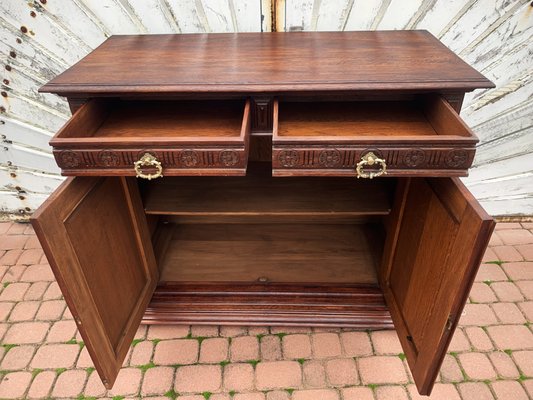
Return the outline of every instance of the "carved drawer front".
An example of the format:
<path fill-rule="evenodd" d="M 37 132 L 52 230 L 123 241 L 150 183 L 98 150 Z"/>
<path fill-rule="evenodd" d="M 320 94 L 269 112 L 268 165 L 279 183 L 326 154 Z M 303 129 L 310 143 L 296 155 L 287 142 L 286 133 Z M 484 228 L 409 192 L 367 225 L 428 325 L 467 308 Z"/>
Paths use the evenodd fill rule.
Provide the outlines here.
<path fill-rule="evenodd" d="M 248 145 L 251 119 L 249 101 L 128 101 L 93 99 L 81 107 L 51 141 L 55 158 L 64 175 L 133 176 L 150 179 L 161 176 L 186 175 L 245 175 L 248 156 Z"/>
<path fill-rule="evenodd" d="M 379 176 L 465 176 L 474 159 L 477 138 L 445 100 L 436 95 L 422 97 L 409 101 L 313 102 L 292 102 L 274 101 L 273 142 L 273 174 L 279 176 L 305 175 L 310 176 L 358 176 L 364 178 L 371 178 Z"/>

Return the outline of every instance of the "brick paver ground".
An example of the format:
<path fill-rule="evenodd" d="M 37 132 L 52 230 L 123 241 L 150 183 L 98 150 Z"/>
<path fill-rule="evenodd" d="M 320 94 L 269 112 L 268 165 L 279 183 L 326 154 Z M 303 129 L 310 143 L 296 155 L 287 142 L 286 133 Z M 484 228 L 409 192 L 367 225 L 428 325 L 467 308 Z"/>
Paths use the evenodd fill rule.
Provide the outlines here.
<path fill-rule="evenodd" d="M 132 398 L 196 400 L 312 400 L 419 399 L 395 332 L 391 331 L 362 332 L 340 329 L 192 326 L 141 326 L 112 391 L 106 392 L 97 375 L 30 225 L 0 221 L 0 399 L 45 398 L 85 399 L 94 398 L 126 399 Z M 458 328 L 431 398 L 438 399 L 496 399 L 515 400 L 533 398 L 533 223 L 499 223 L 493 236 Z"/>

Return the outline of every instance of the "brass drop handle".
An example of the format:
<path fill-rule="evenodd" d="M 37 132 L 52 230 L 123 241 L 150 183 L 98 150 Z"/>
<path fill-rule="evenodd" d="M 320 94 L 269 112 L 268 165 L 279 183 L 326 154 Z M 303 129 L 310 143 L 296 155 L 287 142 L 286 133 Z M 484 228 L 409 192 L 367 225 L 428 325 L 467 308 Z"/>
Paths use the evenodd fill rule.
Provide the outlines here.
<path fill-rule="evenodd" d="M 139 160 L 134 163 L 134 169 L 136 173 L 136 177 L 145 179 L 150 180 L 158 178 L 163 177 L 162 173 L 163 169 L 161 164 L 154 155 L 149 153 L 145 153 Z M 143 171 L 143 167 L 156 167 L 156 173 L 152 174 L 145 174 Z"/>
<path fill-rule="evenodd" d="M 361 157 L 361 161 L 357 163 L 356 170 L 357 178 L 367 178 L 372 179 L 379 176 L 387 174 L 386 170 L 387 168 L 386 161 L 378 157 L 372 152 L 369 152 Z M 379 170 L 366 172 L 363 170 L 365 165 L 371 166 L 375 164 L 380 164 L 381 168 Z"/>

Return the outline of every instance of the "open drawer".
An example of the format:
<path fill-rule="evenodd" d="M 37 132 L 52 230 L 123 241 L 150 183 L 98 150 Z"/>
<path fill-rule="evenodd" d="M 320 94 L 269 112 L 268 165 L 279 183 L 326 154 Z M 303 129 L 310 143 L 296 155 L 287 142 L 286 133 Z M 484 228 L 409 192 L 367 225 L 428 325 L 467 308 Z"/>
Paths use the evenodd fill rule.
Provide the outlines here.
<path fill-rule="evenodd" d="M 296 102 L 274 101 L 273 153 L 273 174 L 279 176 L 305 175 L 310 176 L 357 176 L 370 178 L 381 175 L 398 176 L 466 176 L 474 158 L 477 138 L 443 97 L 435 95 L 427 95 L 404 101 L 312 102 Z"/>
<path fill-rule="evenodd" d="M 113 99 L 93 99 L 82 106 L 50 142 L 58 165 L 62 170 L 63 175 L 138 176 L 151 179 L 164 175 L 245 175 L 248 155 L 248 144 L 250 128 L 250 101 L 132 101 Z"/>

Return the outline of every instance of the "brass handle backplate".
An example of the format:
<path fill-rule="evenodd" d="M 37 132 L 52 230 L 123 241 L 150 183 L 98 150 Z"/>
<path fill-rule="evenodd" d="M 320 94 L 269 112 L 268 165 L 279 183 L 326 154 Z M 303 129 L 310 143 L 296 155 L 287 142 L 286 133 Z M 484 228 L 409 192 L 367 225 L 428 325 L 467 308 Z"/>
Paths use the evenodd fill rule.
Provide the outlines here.
<path fill-rule="evenodd" d="M 134 163 L 134 169 L 136 173 L 136 177 L 145 179 L 150 180 L 158 178 L 163 177 L 162 173 L 163 169 L 161 164 L 154 155 L 149 153 L 145 153 L 139 160 Z M 157 171 L 153 174 L 145 174 L 143 171 L 143 167 L 154 167 Z"/>
<path fill-rule="evenodd" d="M 387 174 L 386 170 L 387 168 L 386 161 L 378 157 L 372 152 L 369 152 L 361 157 L 361 161 L 357 164 L 356 168 L 357 178 L 367 178 L 372 179 L 379 176 Z M 378 164 L 382 167 L 376 171 L 367 171 L 369 172 L 364 171 L 364 166 L 372 166 Z"/>

